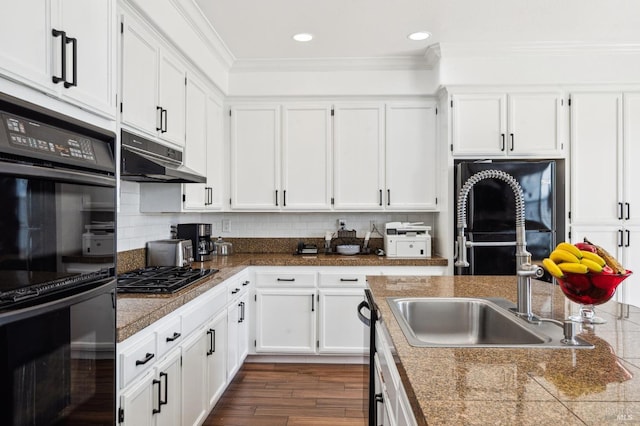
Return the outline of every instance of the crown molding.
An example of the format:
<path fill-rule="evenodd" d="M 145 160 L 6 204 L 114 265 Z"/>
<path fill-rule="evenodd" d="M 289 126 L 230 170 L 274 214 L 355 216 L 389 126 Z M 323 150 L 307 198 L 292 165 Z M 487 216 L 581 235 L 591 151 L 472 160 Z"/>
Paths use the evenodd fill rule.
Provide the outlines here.
<path fill-rule="evenodd" d="M 240 59 L 236 60 L 230 70 L 231 73 L 264 72 L 270 72 L 331 71 L 354 71 L 363 70 L 374 71 L 397 70 L 429 70 L 433 68 L 428 58 L 423 57 L 403 56 L 401 57 L 371 58 L 315 58 L 293 59 L 289 58 L 273 59 L 258 59 L 244 60 Z"/>
<path fill-rule="evenodd" d="M 497 43 L 476 42 L 472 43 L 442 42 L 439 46 L 441 57 L 449 57 L 526 56 L 570 56 L 616 54 L 640 54 L 640 43 L 596 43 L 574 42 L 548 42 L 514 43 L 507 42 Z"/>
<path fill-rule="evenodd" d="M 226 66 L 227 70 L 230 70 L 236 59 L 227 46 L 196 3 L 193 1 L 169 0 L 175 8 L 185 19 L 191 26 L 193 30 L 204 43 L 210 47 L 211 52 Z"/>

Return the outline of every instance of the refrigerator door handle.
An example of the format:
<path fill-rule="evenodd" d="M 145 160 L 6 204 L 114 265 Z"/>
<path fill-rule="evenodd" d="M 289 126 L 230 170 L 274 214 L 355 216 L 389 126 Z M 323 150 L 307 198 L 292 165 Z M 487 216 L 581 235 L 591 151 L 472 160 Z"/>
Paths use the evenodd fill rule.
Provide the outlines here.
<path fill-rule="evenodd" d="M 473 247 L 497 247 L 516 246 L 516 241 L 511 241 L 503 242 L 499 241 L 487 242 L 475 242 L 466 240 L 466 247 L 470 248 Z"/>

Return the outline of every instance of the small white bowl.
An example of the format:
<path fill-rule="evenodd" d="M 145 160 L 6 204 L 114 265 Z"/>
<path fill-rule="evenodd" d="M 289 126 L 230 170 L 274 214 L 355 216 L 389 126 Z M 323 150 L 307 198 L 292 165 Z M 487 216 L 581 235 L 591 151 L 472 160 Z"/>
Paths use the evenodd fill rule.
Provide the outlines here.
<path fill-rule="evenodd" d="M 354 255 L 359 253 L 360 251 L 360 246 L 358 245 L 339 245 L 335 247 L 338 254 L 345 255 Z"/>

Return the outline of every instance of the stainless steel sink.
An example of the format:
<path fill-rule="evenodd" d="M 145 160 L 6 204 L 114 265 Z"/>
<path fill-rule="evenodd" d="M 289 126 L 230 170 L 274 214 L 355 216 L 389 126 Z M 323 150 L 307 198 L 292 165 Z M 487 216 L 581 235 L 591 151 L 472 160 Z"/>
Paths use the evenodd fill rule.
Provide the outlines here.
<path fill-rule="evenodd" d="M 566 347 L 572 348 L 593 346 L 579 339 L 579 345 L 566 345 L 562 343 L 564 337 L 562 328 L 552 323 L 531 324 L 519 318 L 508 310 L 515 305 L 505 299 L 461 298 L 434 298 L 387 298 L 389 305 L 403 332 L 412 346 L 425 347 L 535 347 L 555 348 Z"/>

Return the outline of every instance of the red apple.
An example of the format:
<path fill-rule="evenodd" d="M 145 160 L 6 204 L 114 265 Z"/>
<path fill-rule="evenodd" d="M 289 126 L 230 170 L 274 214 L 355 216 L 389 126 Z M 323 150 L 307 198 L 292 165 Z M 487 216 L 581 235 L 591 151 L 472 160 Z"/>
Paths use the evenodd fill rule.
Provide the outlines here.
<path fill-rule="evenodd" d="M 579 242 L 574 245 L 578 248 L 578 249 L 592 252 L 593 253 L 597 253 L 597 250 L 595 246 L 594 245 L 583 242 Z"/>
<path fill-rule="evenodd" d="M 605 265 L 602 269 L 601 273 L 606 274 L 614 274 L 614 270 L 610 267 L 611 266 Z"/>

